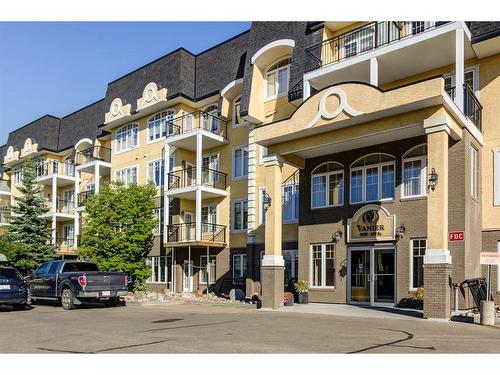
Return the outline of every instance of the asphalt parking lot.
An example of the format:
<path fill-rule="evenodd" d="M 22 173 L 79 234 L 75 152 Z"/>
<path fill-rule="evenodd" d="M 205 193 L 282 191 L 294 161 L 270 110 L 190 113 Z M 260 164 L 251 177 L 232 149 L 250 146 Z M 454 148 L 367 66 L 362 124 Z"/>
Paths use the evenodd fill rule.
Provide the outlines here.
<path fill-rule="evenodd" d="M 134 302 L 122 307 L 107 308 L 97 305 L 83 307 L 65 312 L 60 306 L 44 305 L 35 305 L 33 309 L 24 311 L 14 311 L 0 306 L 0 353 L 500 353 L 500 329 L 456 322 L 436 322 L 419 319 L 405 320 L 264 311 L 236 306 L 198 305 L 142 305 Z"/>

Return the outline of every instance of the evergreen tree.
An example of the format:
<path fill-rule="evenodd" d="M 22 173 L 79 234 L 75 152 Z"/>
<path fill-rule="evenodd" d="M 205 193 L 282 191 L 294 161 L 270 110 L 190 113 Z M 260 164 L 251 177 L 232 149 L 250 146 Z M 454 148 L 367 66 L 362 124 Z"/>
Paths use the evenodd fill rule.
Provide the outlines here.
<path fill-rule="evenodd" d="M 86 204 L 86 216 L 84 220 L 78 254 L 80 258 L 89 259 L 97 263 L 100 269 L 106 271 L 122 271 L 133 277 L 135 290 L 143 289 L 146 279 L 151 275 L 146 263 L 146 257 L 152 246 L 154 229 L 157 224 L 154 212 L 154 197 L 156 193 L 156 187 L 152 183 L 140 186 L 133 183 L 126 188 L 122 183 L 112 183 L 101 188 L 99 194 L 88 198 Z"/>
<path fill-rule="evenodd" d="M 42 263 L 54 259 L 56 255 L 54 245 L 51 244 L 51 227 L 50 229 L 51 218 L 43 215 L 47 214 L 49 211 L 41 194 L 42 190 L 36 180 L 36 172 L 33 160 L 27 159 L 23 165 L 21 183 L 17 188 L 21 195 L 15 198 L 15 203 L 12 208 L 13 213 L 6 240 L 14 242 L 16 245 L 11 247 L 8 252 L 10 256 L 9 263 L 13 266 L 25 272 L 36 268 Z"/>

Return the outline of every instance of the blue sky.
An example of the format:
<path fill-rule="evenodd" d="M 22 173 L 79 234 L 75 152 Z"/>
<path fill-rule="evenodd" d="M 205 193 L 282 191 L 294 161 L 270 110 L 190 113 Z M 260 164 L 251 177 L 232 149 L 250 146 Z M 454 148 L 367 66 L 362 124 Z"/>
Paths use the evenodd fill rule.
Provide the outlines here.
<path fill-rule="evenodd" d="M 35 23 L 0 23 L 0 133 L 0 145 L 6 143 L 9 132 L 46 114 L 57 116 L 63 116 L 102 98 L 105 94 L 107 83 L 179 47 L 183 47 L 196 54 L 249 28 L 250 22 L 160 22 L 51 23 L 37 22 Z"/>

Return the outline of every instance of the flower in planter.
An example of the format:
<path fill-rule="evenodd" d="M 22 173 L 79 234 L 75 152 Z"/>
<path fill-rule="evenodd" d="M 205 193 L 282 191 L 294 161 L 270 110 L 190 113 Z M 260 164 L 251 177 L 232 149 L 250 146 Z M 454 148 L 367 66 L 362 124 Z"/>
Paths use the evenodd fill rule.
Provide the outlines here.
<path fill-rule="evenodd" d="M 294 295 L 293 297 L 293 293 L 289 292 L 285 292 L 284 295 L 284 300 L 289 300 L 293 299 Z"/>
<path fill-rule="evenodd" d="M 300 294 L 301 293 L 303 293 L 308 292 L 309 284 L 309 282 L 305 280 L 299 280 L 298 282 L 294 283 L 295 291 Z"/>

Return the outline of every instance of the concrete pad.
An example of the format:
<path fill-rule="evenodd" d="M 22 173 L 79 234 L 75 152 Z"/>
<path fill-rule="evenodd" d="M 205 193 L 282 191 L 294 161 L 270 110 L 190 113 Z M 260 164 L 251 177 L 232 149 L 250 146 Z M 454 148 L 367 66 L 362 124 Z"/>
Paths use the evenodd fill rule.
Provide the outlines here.
<path fill-rule="evenodd" d="M 308 304 L 295 304 L 292 306 L 286 306 L 278 310 L 266 309 L 261 309 L 261 311 L 277 311 L 285 313 L 295 313 L 316 314 L 336 316 L 367 318 L 386 319 L 413 320 L 423 318 L 423 312 L 416 310 L 385 307 L 377 307 L 361 306 L 342 304 L 332 304 L 310 303 Z"/>

